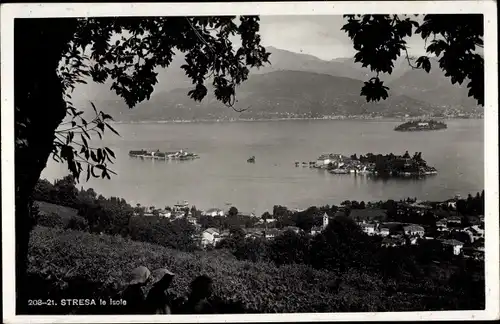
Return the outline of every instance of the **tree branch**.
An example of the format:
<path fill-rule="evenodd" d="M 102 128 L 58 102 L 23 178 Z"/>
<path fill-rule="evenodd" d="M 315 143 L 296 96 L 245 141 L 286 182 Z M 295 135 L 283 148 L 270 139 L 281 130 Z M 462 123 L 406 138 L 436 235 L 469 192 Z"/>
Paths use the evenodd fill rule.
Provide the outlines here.
<path fill-rule="evenodd" d="M 410 60 L 408 51 L 405 45 L 404 49 L 406 54 L 406 58 L 409 65 L 412 69 L 422 69 L 418 67 L 413 65 Z"/>

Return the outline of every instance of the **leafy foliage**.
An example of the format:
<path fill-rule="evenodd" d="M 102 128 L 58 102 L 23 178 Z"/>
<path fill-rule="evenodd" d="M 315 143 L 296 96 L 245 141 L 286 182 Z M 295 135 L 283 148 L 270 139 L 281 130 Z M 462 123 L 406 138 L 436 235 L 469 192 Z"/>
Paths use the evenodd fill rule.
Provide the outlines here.
<path fill-rule="evenodd" d="M 211 77 L 216 99 L 235 110 L 235 87 L 247 79 L 249 71 L 248 67 L 259 67 L 268 61 L 269 54 L 260 44 L 258 17 L 252 16 L 241 16 L 237 25 L 234 15 L 226 17 L 168 17 L 146 18 L 124 17 L 78 19 L 71 42 L 63 55 L 58 72 L 65 92 L 68 121 L 69 128 L 57 130 L 53 150 L 54 160 L 67 162 L 69 169 L 77 180 L 83 169 L 82 164 L 87 162 L 87 180 L 90 176 L 97 177 L 95 170 L 100 170 L 102 178 L 110 178 L 108 165 L 115 157 L 113 152 L 109 147 L 93 148 L 88 145 L 92 132 L 101 138 L 106 128 L 118 134 L 111 125 L 112 117 L 96 109 L 95 105 L 91 103 L 96 116 L 92 121 L 88 122 L 82 117 L 83 112 L 74 107 L 71 101 L 71 94 L 77 83 L 86 83 L 91 80 L 101 84 L 111 79 L 111 89 L 124 99 L 128 107 L 132 108 L 138 103 L 149 99 L 157 82 L 155 68 L 166 68 L 171 63 L 176 50 L 185 54 L 186 63 L 182 67 L 195 86 L 188 94 L 193 100 L 200 101 L 209 93 L 204 83 Z M 242 42 L 241 47 L 234 49 L 229 37 L 239 35 Z"/>
<path fill-rule="evenodd" d="M 33 198 L 44 202 L 38 202 L 46 212 L 36 218 L 37 224 L 43 226 L 72 229 L 100 233 L 125 236 L 138 241 L 148 242 L 183 250 L 193 251 L 196 247 L 192 239 L 194 232 L 194 227 L 184 219 L 180 219 L 172 221 L 164 217 L 154 216 L 141 216 L 133 217 L 134 209 L 125 200 L 114 197 L 108 198 L 98 195 L 93 189 L 83 190 L 77 190 L 74 184 L 73 176 L 69 175 L 61 180 L 57 180 L 54 185 L 45 180 L 39 180 Z"/>
<path fill-rule="evenodd" d="M 422 69 L 429 73 L 431 69 L 431 60 L 437 61 L 439 68 L 445 72 L 445 76 L 451 79 L 452 84 L 462 84 L 466 79 L 469 90 L 469 96 L 477 100 L 478 104 L 484 106 L 484 60 L 482 55 L 478 53 L 478 48 L 483 48 L 483 14 L 428 14 L 423 17 L 423 23 L 418 22 L 416 18 L 399 15 L 345 15 L 346 23 L 342 28 L 353 42 L 353 46 L 356 51 L 355 62 L 360 62 L 362 66 L 370 68 L 372 72 L 376 72 L 376 76 L 366 82 L 361 91 L 361 95 L 366 97 L 367 101 L 377 101 L 388 97 L 388 89 L 379 78 L 379 73 L 392 74 L 395 62 L 399 56 L 405 55 L 409 65 L 416 69 Z M 426 51 L 429 55 L 419 56 L 414 63 L 408 54 L 407 39 L 414 34 L 419 34 L 426 44 Z"/>

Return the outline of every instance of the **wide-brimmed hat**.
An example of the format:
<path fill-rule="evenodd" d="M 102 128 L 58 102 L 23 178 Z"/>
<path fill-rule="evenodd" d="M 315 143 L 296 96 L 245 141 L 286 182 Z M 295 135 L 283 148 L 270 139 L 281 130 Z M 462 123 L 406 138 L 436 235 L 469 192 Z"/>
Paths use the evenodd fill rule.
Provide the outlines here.
<path fill-rule="evenodd" d="M 157 282 L 161 280 L 166 276 L 173 277 L 175 276 L 175 273 L 165 268 L 158 268 L 160 269 L 156 269 L 152 272 L 152 276 L 155 282 Z"/>
<path fill-rule="evenodd" d="M 151 275 L 151 274 L 150 270 L 146 267 L 144 266 L 140 266 L 132 270 L 130 284 L 143 284 L 147 282 Z"/>

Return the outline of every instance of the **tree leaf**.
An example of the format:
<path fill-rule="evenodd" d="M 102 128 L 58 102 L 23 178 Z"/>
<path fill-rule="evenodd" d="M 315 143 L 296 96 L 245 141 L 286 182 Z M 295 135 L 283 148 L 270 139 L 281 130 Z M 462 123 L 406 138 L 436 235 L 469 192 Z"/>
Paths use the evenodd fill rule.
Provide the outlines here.
<path fill-rule="evenodd" d="M 114 158 L 116 158 L 114 153 L 110 148 L 106 147 L 105 146 L 105 150 Z"/>
<path fill-rule="evenodd" d="M 96 108 L 93 102 L 91 100 L 90 102 L 93 109 L 97 116 L 98 113 Z"/>
<path fill-rule="evenodd" d="M 114 133 L 119 136 L 120 136 L 118 132 L 112 127 L 107 123 L 105 124 L 108 128 L 109 129 Z"/>
<path fill-rule="evenodd" d="M 80 134 L 84 147 L 88 148 L 88 143 L 84 136 L 82 135 L 84 134 Z"/>

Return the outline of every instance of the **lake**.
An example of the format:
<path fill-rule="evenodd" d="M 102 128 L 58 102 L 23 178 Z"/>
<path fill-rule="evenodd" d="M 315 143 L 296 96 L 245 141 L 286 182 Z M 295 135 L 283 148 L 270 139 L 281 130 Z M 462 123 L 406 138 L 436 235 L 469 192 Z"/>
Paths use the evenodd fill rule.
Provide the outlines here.
<path fill-rule="evenodd" d="M 117 160 L 111 168 L 119 174 L 111 179 L 91 179 L 87 184 L 83 175 L 81 184 L 85 188 L 91 187 L 104 196 L 116 196 L 126 199 L 129 203 L 162 208 L 184 200 L 200 209 L 215 207 L 227 209 L 230 203 L 243 212 L 261 214 L 267 210 L 271 212 L 274 205 L 283 205 L 292 208 L 306 208 L 313 205 L 338 204 L 345 200 L 373 201 L 411 197 L 434 200 L 448 199 L 457 194 L 464 196 L 484 189 L 484 121 L 473 119 L 447 120 L 448 130 L 424 132 L 396 132 L 392 129 L 401 122 L 396 121 L 320 120 L 168 124 L 119 124 L 115 126 L 121 137 L 110 132 L 100 141 L 93 141 L 92 145 L 108 146 L 114 150 Z M 411 155 L 418 150 L 429 165 L 437 168 L 438 174 L 422 180 L 399 179 L 375 180 L 367 176 L 333 175 L 321 170 L 295 167 L 295 161 L 315 161 L 321 153 L 364 154 L 369 152 L 403 154 L 407 149 Z M 181 162 L 145 160 L 129 157 L 127 152 L 140 149 L 158 149 L 162 151 L 181 149 L 192 151 L 200 155 L 198 160 Z M 68 173 L 67 168 L 51 161 L 41 176 L 51 180 L 62 177 Z M 256 164 L 246 162 L 250 156 L 256 156 Z"/>

